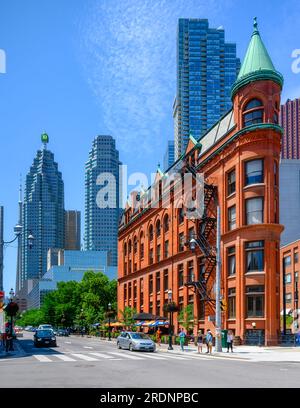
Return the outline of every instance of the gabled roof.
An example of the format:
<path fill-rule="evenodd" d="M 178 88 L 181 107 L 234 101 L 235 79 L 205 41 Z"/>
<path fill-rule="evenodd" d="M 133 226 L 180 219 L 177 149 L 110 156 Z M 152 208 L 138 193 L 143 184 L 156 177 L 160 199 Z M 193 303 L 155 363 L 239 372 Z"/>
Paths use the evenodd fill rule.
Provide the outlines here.
<path fill-rule="evenodd" d="M 257 21 L 255 16 L 254 21 L 254 28 L 248 48 L 240 70 L 237 79 L 233 85 L 232 90 L 232 98 L 236 91 L 240 88 L 250 82 L 255 81 L 261 79 L 270 79 L 276 82 L 281 86 L 283 85 L 283 78 L 281 74 L 276 70 L 265 46 L 260 36 L 260 34 L 257 28 Z"/>

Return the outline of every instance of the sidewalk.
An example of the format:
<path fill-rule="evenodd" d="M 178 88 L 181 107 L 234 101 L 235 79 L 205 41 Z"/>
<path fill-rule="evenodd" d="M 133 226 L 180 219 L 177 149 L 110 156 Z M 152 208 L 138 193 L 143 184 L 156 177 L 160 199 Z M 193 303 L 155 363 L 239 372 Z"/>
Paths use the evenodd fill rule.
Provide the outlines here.
<path fill-rule="evenodd" d="M 14 340 L 14 351 L 11 351 L 7 352 L 0 347 L 0 359 L 6 359 L 11 358 L 22 357 L 26 355 L 25 351 L 23 349 L 19 343 L 18 340 Z"/>
<path fill-rule="evenodd" d="M 260 361 L 287 362 L 300 362 L 300 347 L 270 347 L 248 346 L 243 345 L 234 347 L 234 352 L 227 353 L 227 349 L 223 347 L 223 353 L 215 352 L 214 347 L 211 355 L 206 354 L 206 346 L 203 347 L 203 353 L 198 354 L 197 347 L 193 345 L 185 346 L 183 353 L 181 350 L 179 345 L 173 345 L 173 350 L 168 350 L 168 344 L 162 344 L 161 347 L 157 346 L 157 351 L 179 354 L 187 354 L 196 355 L 200 358 L 202 357 L 213 358 L 232 359 L 256 361 L 256 362 Z"/>

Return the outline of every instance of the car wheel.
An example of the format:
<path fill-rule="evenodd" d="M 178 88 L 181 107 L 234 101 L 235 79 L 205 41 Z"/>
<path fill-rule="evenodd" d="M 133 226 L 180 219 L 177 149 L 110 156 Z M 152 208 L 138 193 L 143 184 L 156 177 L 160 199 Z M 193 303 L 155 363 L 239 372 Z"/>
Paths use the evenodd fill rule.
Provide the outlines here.
<path fill-rule="evenodd" d="M 120 349 L 121 349 L 121 347 L 118 341 L 117 344 L 117 348 Z"/>
<path fill-rule="evenodd" d="M 129 351 L 133 352 L 133 347 L 131 343 L 129 346 Z"/>

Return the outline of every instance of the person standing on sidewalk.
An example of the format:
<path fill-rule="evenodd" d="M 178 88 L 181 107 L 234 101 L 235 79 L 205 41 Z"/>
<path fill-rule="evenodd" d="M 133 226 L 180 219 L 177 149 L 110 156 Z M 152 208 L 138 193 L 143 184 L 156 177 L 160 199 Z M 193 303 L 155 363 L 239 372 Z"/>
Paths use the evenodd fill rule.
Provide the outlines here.
<path fill-rule="evenodd" d="M 206 353 L 212 354 L 213 338 L 211 331 L 208 328 L 206 336 L 207 351 Z"/>
<path fill-rule="evenodd" d="M 198 331 L 197 341 L 198 353 L 202 353 L 203 346 L 204 340 L 204 335 L 203 335 L 201 330 Z"/>
<path fill-rule="evenodd" d="M 181 329 L 180 333 L 179 334 L 180 346 L 182 351 L 184 351 L 184 346 L 186 334 L 185 335 L 184 329 Z"/>
<path fill-rule="evenodd" d="M 161 331 L 159 327 L 156 333 L 156 340 L 159 347 L 161 346 Z"/>
<path fill-rule="evenodd" d="M 233 340 L 234 338 L 232 330 L 229 330 L 227 334 L 227 351 L 228 353 L 230 348 L 231 352 L 233 352 Z"/>

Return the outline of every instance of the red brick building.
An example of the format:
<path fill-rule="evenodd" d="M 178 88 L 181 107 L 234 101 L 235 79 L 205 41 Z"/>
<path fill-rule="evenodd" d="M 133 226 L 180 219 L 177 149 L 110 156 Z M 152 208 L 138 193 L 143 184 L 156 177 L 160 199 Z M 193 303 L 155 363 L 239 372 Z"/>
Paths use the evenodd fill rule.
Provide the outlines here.
<path fill-rule="evenodd" d="M 281 326 L 283 330 L 283 310 L 286 309 L 286 316 L 290 316 L 286 320 L 286 333 L 293 333 L 298 332 L 300 325 L 299 293 L 300 289 L 299 273 L 300 267 L 300 260 L 299 256 L 300 252 L 300 240 L 299 240 L 283 246 L 280 250 L 281 266 L 281 288 L 280 293 L 282 294 L 281 299 Z"/>
<path fill-rule="evenodd" d="M 127 306 L 161 316 L 164 312 L 163 305 L 168 302 L 168 289 L 172 290 L 173 300 L 182 308 L 192 303 L 194 310 L 194 330 L 211 328 L 214 333 L 214 322 L 208 317 L 214 315 L 215 254 L 215 203 L 213 197 L 214 191 L 220 207 L 221 221 L 221 266 L 222 280 L 221 290 L 226 309 L 222 314 L 222 327 L 232 330 L 245 341 L 258 331 L 267 344 L 276 344 L 280 326 L 280 277 L 279 252 L 280 234 L 284 227 L 279 224 L 279 196 L 278 173 L 282 130 L 278 123 L 282 77 L 275 69 L 261 39 L 255 23 L 250 43 L 238 77 L 232 89 L 233 109 L 224 115 L 198 142 L 191 137 L 185 154 L 164 174 L 158 169 L 154 186 L 155 193 L 150 198 L 149 191 L 141 193 L 137 202 L 134 195 L 126 208 L 119 228 L 118 309 L 122 310 Z M 203 217 L 207 221 L 189 219 L 186 215 L 187 207 L 177 208 L 181 198 L 177 188 L 170 182 L 171 202 L 167 209 L 164 204 L 165 188 L 173 172 L 185 173 L 196 172 L 204 175 L 206 212 Z M 209 251 L 197 247 L 194 253 L 187 244 L 193 236 L 208 245 Z M 174 313 L 175 333 L 180 326 L 178 313 Z"/>

